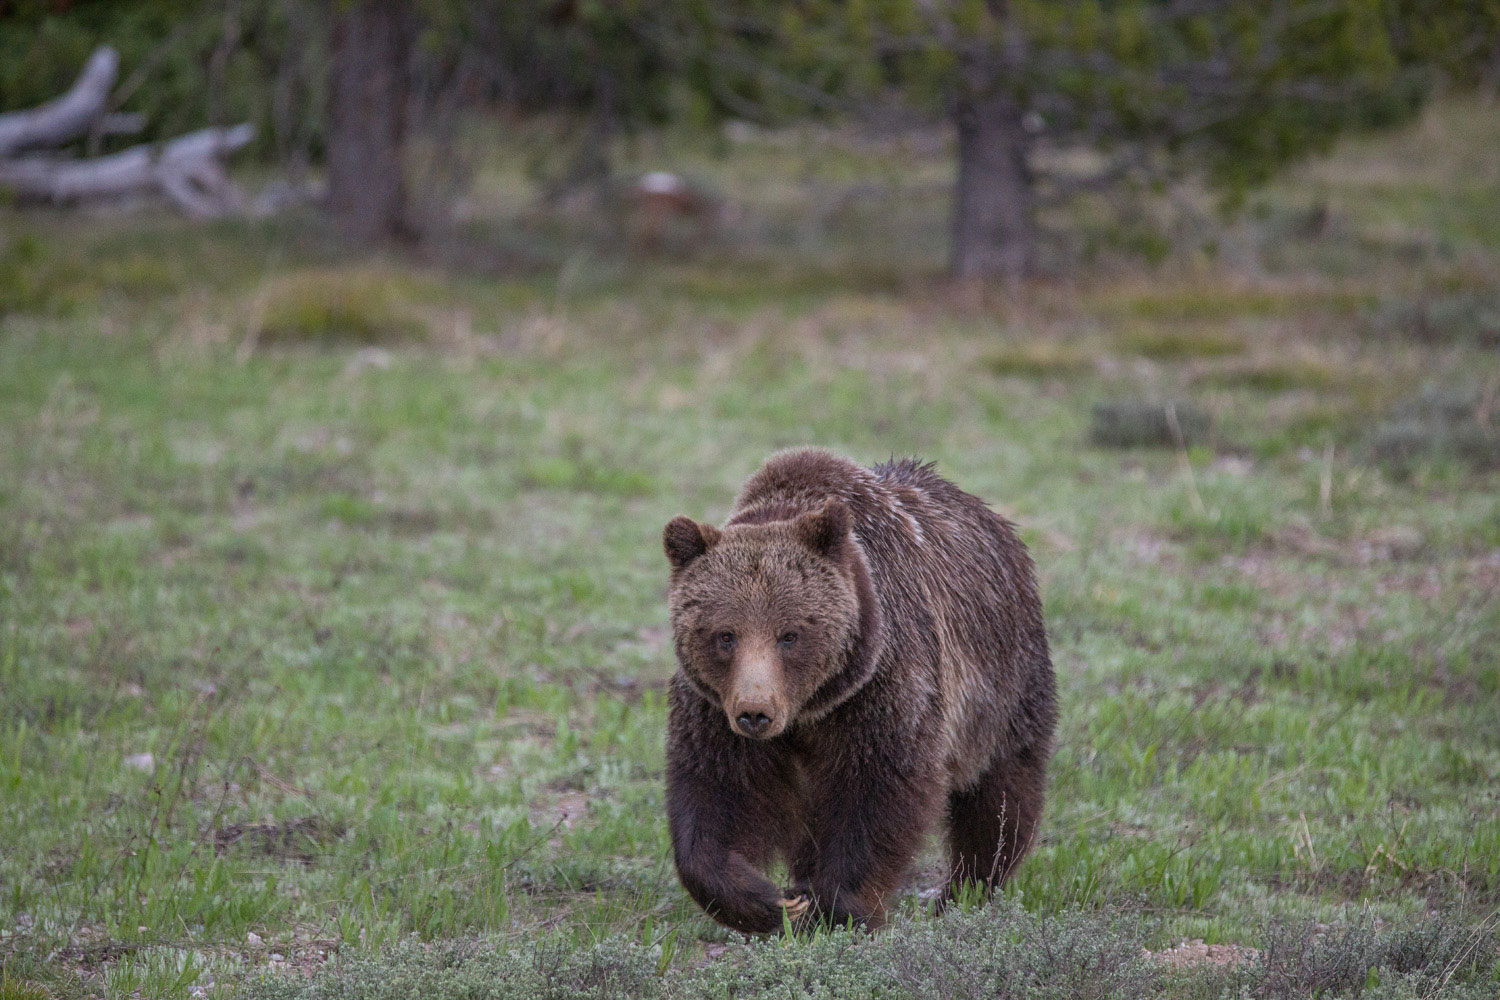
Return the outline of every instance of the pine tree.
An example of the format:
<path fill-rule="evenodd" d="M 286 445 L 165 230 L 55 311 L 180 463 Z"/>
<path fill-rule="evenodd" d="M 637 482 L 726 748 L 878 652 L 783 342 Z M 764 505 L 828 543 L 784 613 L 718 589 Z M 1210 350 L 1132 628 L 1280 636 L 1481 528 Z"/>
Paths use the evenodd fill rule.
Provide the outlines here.
<path fill-rule="evenodd" d="M 896 98 L 912 109 L 949 116 L 956 128 L 958 164 L 953 205 L 952 273 L 964 278 L 1021 277 L 1037 266 L 1038 209 L 1076 195 L 1129 182 L 1150 183 L 1183 172 L 1199 172 L 1231 200 L 1291 162 L 1325 148 L 1347 130 L 1392 125 L 1413 115 L 1431 89 L 1428 68 L 1446 37 L 1460 33 L 1477 52 L 1494 48 L 1500 17 L 1475 15 L 1465 0 L 1398 6 L 1379 0 L 994 0 L 871 0 L 810 2 L 793 5 L 753 2 L 701 8 L 703 77 L 727 109 L 762 108 L 772 114 L 857 113 L 862 106 Z M 1059 176 L 1043 169 L 1045 151 L 1082 147 L 1099 153 L 1103 163 L 1094 174 Z M 1430 40 L 1413 39 L 1416 25 L 1426 25 Z"/>

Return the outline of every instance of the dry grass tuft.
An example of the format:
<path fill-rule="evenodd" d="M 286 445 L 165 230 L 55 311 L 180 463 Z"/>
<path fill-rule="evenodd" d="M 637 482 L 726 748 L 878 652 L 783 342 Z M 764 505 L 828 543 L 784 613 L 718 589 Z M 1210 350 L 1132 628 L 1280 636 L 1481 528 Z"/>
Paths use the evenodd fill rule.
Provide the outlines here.
<path fill-rule="evenodd" d="M 1340 387 L 1344 381 L 1344 374 L 1330 364 L 1314 360 L 1287 360 L 1232 365 L 1203 373 L 1194 380 L 1201 386 L 1224 389 L 1248 389 L 1271 393 L 1305 390 L 1327 391 Z"/>
<path fill-rule="evenodd" d="M 996 375 L 1035 379 L 1071 377 L 1091 373 L 1096 367 L 1096 359 L 1083 349 L 1049 340 L 1036 340 L 1005 345 L 983 358 L 982 365 Z"/>
<path fill-rule="evenodd" d="M 1121 336 L 1119 346 L 1122 351 L 1162 361 L 1222 357 L 1243 352 L 1247 346 L 1241 338 L 1210 327 L 1180 328 L 1168 326 L 1139 328 L 1128 331 Z"/>
<path fill-rule="evenodd" d="M 252 327 L 254 342 L 264 345 L 388 345 L 423 341 L 429 336 L 426 324 L 410 304 L 421 292 L 410 277 L 394 272 L 357 268 L 328 268 L 297 273 L 266 286 L 259 295 L 259 317 Z"/>
<path fill-rule="evenodd" d="M 255 853 L 261 853 L 285 860 L 293 860 L 310 865 L 326 844 L 341 838 L 347 830 L 343 824 L 326 820 L 318 816 L 306 816 L 279 823 L 245 824 L 232 824 L 215 831 L 213 838 L 215 853 L 222 854 L 236 844 Z"/>

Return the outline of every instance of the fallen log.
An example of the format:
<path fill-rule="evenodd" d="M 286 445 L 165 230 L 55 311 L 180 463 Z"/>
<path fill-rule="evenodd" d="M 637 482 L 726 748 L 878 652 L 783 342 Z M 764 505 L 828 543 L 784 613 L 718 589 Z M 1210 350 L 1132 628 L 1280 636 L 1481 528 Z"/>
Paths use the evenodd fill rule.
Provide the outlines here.
<path fill-rule="evenodd" d="M 62 204 L 154 193 L 163 194 L 185 213 L 197 217 L 215 217 L 243 209 L 243 199 L 231 182 L 222 162 L 225 157 L 249 144 L 254 135 L 254 127 L 247 123 L 224 129 L 203 129 L 160 144 L 143 144 L 114 154 L 86 159 L 70 159 L 33 155 L 0 162 L 0 188 L 8 189 L 18 200 Z"/>
<path fill-rule="evenodd" d="M 0 114 L 0 159 L 28 149 L 58 147 L 89 132 L 105 116 L 105 109 L 119 70 L 119 55 L 112 47 L 104 46 L 95 50 L 72 87 L 63 95 L 34 108 Z"/>
<path fill-rule="evenodd" d="M 60 147 L 88 135 L 91 147 L 101 137 L 142 131 L 146 123 L 143 115 L 108 111 L 109 101 L 120 68 L 119 54 L 110 46 L 101 46 L 91 55 L 77 79 L 65 94 L 34 108 L 0 114 L 0 189 L 21 201 L 65 204 L 160 193 L 185 213 L 197 217 L 214 217 L 245 210 L 245 200 L 229 179 L 223 160 L 250 143 L 255 133 L 251 124 L 201 130 L 161 143 L 138 145 L 110 155 L 82 158 L 60 156 L 40 151 Z"/>

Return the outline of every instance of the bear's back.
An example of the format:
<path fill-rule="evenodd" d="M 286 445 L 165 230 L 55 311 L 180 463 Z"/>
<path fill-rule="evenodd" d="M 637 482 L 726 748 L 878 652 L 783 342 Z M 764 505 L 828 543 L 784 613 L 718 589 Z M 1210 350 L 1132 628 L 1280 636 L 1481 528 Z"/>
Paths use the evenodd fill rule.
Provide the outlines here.
<path fill-rule="evenodd" d="M 939 589 L 983 590 L 997 575 L 1013 585 L 1022 582 L 1015 577 L 1031 575 L 1031 563 L 1011 524 L 978 499 L 939 475 L 932 464 L 912 458 L 893 459 L 869 469 L 822 449 L 802 448 L 775 454 L 744 484 L 727 524 L 748 524 L 790 519 L 820 509 L 829 498 L 839 497 L 849 505 L 855 534 L 872 560 L 872 572 L 893 577 L 886 582 L 897 586 L 900 577 L 916 574 L 937 583 Z M 979 579 L 965 579 L 961 573 L 978 571 Z"/>

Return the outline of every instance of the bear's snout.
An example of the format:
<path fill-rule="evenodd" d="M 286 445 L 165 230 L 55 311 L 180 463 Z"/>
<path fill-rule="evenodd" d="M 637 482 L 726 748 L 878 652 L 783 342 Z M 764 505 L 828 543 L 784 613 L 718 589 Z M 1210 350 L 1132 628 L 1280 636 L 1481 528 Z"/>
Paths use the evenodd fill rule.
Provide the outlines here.
<path fill-rule="evenodd" d="M 763 709 L 753 708 L 741 712 L 735 719 L 735 727 L 746 736 L 759 737 L 772 725 L 772 718 Z"/>
<path fill-rule="evenodd" d="M 787 726 L 791 714 L 783 696 L 781 670 L 774 656 L 747 656 L 736 664 L 724 702 L 724 709 L 731 728 L 739 734 L 756 739 L 768 739 L 780 734 Z"/>

